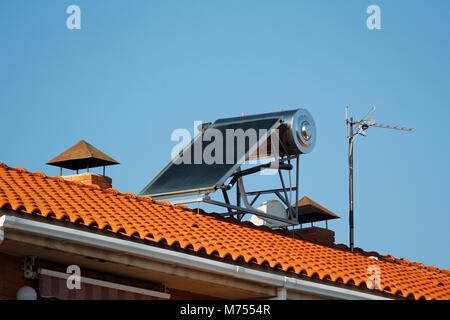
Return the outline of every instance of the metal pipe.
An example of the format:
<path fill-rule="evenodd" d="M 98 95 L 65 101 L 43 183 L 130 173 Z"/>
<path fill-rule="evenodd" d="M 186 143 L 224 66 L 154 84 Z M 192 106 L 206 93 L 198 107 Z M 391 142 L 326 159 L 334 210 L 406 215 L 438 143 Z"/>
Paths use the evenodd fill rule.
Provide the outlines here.
<path fill-rule="evenodd" d="M 281 182 L 283 191 L 286 201 L 288 201 L 288 198 L 286 189 L 283 177 L 281 171 L 282 170 L 278 170 L 279 175 Z"/>
<path fill-rule="evenodd" d="M 295 187 L 296 195 L 296 203 L 295 201 L 296 207 L 296 215 L 297 215 L 296 219 L 298 220 L 299 216 L 299 204 L 298 206 L 299 198 L 299 167 L 300 163 L 299 160 L 299 156 L 297 156 L 296 165 L 296 189 Z"/>
<path fill-rule="evenodd" d="M 181 200 L 171 201 L 171 204 L 176 205 L 182 204 L 197 203 L 202 201 L 203 199 L 203 197 L 196 197 L 198 198 L 183 199 Z"/>
<path fill-rule="evenodd" d="M 261 194 L 262 193 L 260 193 L 256 195 L 251 202 L 250 205 L 253 206 L 253 205 L 259 197 Z"/>
<path fill-rule="evenodd" d="M 345 109 L 346 126 L 346 138 L 349 138 L 348 131 L 348 122 L 349 124 L 348 117 L 348 106 L 346 106 Z"/>
<path fill-rule="evenodd" d="M 292 206 L 292 182 L 291 171 L 289 171 L 289 189 L 290 187 L 289 192 L 289 202 Z M 291 165 L 290 160 L 289 160 L 288 164 Z"/>
<path fill-rule="evenodd" d="M 271 169 L 272 167 L 272 163 L 267 163 L 269 164 L 265 164 L 254 167 L 244 170 L 240 171 L 236 171 L 233 175 L 239 177 L 251 174 L 267 169 Z M 276 167 L 280 170 L 292 170 L 293 166 L 289 164 L 278 162 Z M 231 181 L 230 184 L 232 184 Z"/>
<path fill-rule="evenodd" d="M 206 197 L 201 201 L 205 203 L 206 203 L 223 207 L 228 207 L 237 211 L 232 213 L 233 215 L 238 213 L 236 212 L 242 212 L 244 211 L 267 219 L 279 221 L 291 225 L 296 225 L 296 222 L 288 219 L 282 218 L 264 213 L 258 210 L 250 208 L 244 208 L 233 205 L 229 205 L 213 200 L 208 197 Z M 224 213 L 226 214 L 221 214 L 224 215 L 229 215 L 229 213 Z"/>
<path fill-rule="evenodd" d="M 230 204 L 230 201 L 226 190 L 224 189 L 222 189 L 223 196 L 226 204 Z M 233 211 L 229 208 L 227 208 L 227 211 L 230 213 Z"/>
<path fill-rule="evenodd" d="M 277 191 L 276 190 L 275 194 L 285 205 L 289 207 L 289 204 L 287 200 L 283 198 L 281 194 Z"/>
<path fill-rule="evenodd" d="M 282 185 L 284 195 L 286 200 L 285 204 L 287 205 L 289 211 L 289 215 L 292 220 L 293 212 L 292 205 L 293 204 L 289 203 L 289 199 L 287 193 L 284 181 L 281 171 L 282 170 L 278 170 L 280 178 Z"/>
<path fill-rule="evenodd" d="M 350 120 L 350 126 L 349 149 L 349 204 L 349 231 L 350 251 L 354 251 L 354 197 L 353 193 L 354 189 L 353 182 L 353 144 L 354 140 L 353 121 L 353 117 Z"/>
<path fill-rule="evenodd" d="M 245 193 L 248 195 L 266 194 L 274 193 L 276 192 L 280 192 L 284 190 L 280 188 L 281 189 L 276 189 L 262 190 L 247 192 Z M 296 191 L 296 187 L 293 187 L 292 190 Z"/>
<path fill-rule="evenodd" d="M 241 207 L 241 196 L 239 187 L 239 183 L 237 184 L 236 185 L 236 205 L 237 207 Z M 239 210 L 237 210 L 238 218 L 240 221 L 240 217 L 241 211 Z M 237 177 L 236 182 L 238 179 Z M 240 170 L 240 168 L 237 169 Z"/>

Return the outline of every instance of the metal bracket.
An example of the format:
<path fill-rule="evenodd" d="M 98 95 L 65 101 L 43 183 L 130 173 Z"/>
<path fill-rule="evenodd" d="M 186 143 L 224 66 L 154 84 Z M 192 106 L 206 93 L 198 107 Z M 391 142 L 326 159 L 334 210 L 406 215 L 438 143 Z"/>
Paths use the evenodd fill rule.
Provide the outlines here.
<path fill-rule="evenodd" d="M 171 202 L 173 205 L 186 204 L 200 202 L 204 201 L 203 200 L 204 196 L 201 196 L 201 197 L 185 199 L 175 201 L 171 201 Z"/>
<path fill-rule="evenodd" d="M 256 215 L 265 218 L 278 221 L 283 222 L 290 225 L 297 225 L 298 221 L 291 220 L 289 219 L 281 218 L 267 214 L 265 214 L 257 210 L 242 207 L 228 204 L 213 200 L 206 196 L 203 200 L 204 203 L 206 203 L 236 210 L 235 212 L 231 213 L 231 215 L 235 215 L 241 213 L 248 213 Z M 223 215 L 230 215 L 230 213 L 226 213 Z"/>
<path fill-rule="evenodd" d="M 242 181 L 239 183 L 242 177 L 267 169 L 271 169 L 273 162 L 261 165 L 244 170 L 238 170 L 230 176 L 232 176 L 231 181 L 227 184 L 222 185 L 216 188 L 216 190 L 221 190 L 225 202 L 216 201 L 211 199 L 209 193 L 197 193 L 196 197 L 184 199 L 176 201 L 172 201 L 172 205 L 195 203 L 199 204 L 204 203 L 226 208 L 227 213 L 218 213 L 223 216 L 235 216 L 239 221 L 243 218 L 245 214 L 253 214 L 260 217 L 281 222 L 291 226 L 299 225 L 298 218 L 299 174 L 299 155 L 295 156 L 289 156 L 276 161 L 280 180 L 282 185 L 280 189 L 261 190 L 249 192 L 245 191 Z M 266 214 L 252 207 L 258 198 L 265 194 L 275 194 L 287 208 L 288 214 L 286 218 L 282 218 Z M 291 180 L 289 177 L 289 187 L 288 189 L 283 178 L 282 171 L 291 171 L 294 167 L 289 161 L 296 158 L 296 185 L 292 186 Z M 227 192 L 235 185 L 236 187 L 236 204 L 232 205 Z M 296 207 L 295 210 L 290 202 L 292 196 L 288 197 L 288 191 L 291 192 L 295 191 L 295 201 Z M 252 202 L 247 200 L 247 196 L 253 196 Z M 241 206 L 241 200 L 243 200 L 245 206 Z M 287 165 L 284 161 L 288 161 Z"/>
<path fill-rule="evenodd" d="M 35 271 L 33 269 L 35 265 L 35 257 L 33 256 L 25 256 L 24 259 L 23 268 L 22 266 L 24 278 L 29 279 L 37 279 L 38 277 L 38 273 Z"/>

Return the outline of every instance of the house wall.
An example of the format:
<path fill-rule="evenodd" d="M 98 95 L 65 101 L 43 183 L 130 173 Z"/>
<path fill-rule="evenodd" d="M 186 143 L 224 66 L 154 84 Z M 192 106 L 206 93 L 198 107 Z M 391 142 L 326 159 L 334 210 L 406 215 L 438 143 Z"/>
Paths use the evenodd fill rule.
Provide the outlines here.
<path fill-rule="evenodd" d="M 19 289 L 23 286 L 32 286 L 37 292 L 37 283 L 38 282 L 23 278 L 23 272 L 22 268 L 23 262 L 22 258 L 4 254 L 0 252 L 0 300 L 7 300 L 16 299 L 16 294 Z"/>
<path fill-rule="evenodd" d="M 135 286 L 132 282 L 123 284 L 144 288 L 151 283 L 163 283 L 166 287 L 166 293 L 170 294 L 172 299 L 271 299 L 277 297 L 277 290 L 280 284 L 280 275 L 274 274 L 276 278 L 273 283 L 270 273 L 262 273 L 263 279 L 248 278 L 249 269 L 229 265 L 222 262 L 218 262 L 220 268 L 225 268 L 231 272 L 225 275 L 210 270 L 211 264 L 197 266 L 196 256 L 179 253 L 180 257 L 185 255 L 185 264 L 181 266 L 176 262 L 168 258 L 168 254 L 162 253 L 163 249 L 157 249 L 149 246 L 149 252 L 145 251 L 146 255 L 136 251 L 135 246 L 143 246 L 139 244 L 132 246 L 132 242 L 118 240 L 123 245 L 127 244 L 126 251 L 117 252 L 114 246 L 106 246 L 98 248 L 94 246 L 91 240 L 82 237 L 86 232 L 80 227 L 74 226 L 68 227 L 64 222 L 48 220 L 44 224 L 41 217 L 16 216 L 11 214 L 14 218 L 4 219 L 7 223 L 3 225 L 4 230 L 0 229 L 0 252 L 3 256 L 0 260 L 0 268 L 6 260 L 5 255 L 20 256 L 32 256 L 36 257 L 37 268 L 43 261 L 50 262 L 50 266 L 40 266 L 47 269 L 58 271 L 55 265 L 66 267 L 75 264 L 80 266 L 83 271 L 94 271 L 97 275 L 90 278 L 99 279 L 98 274 L 119 277 L 123 280 L 139 281 Z M 345 288 L 341 289 L 321 284 L 319 289 L 316 285 L 310 285 L 306 283 L 288 287 L 286 299 L 321 299 L 329 297 L 349 299 L 360 298 L 360 294 Z M 20 274 L 21 281 L 31 282 L 22 278 L 22 259 L 9 257 L 15 261 L 13 269 Z M 74 233 L 79 241 L 55 241 L 55 237 L 72 239 Z M 17 290 L 21 286 L 16 286 L 5 298 L 14 298 Z M 187 258 L 194 259 L 192 268 L 186 266 Z M 55 235 L 53 228 L 65 233 Z M 365 298 L 373 299 L 378 297 L 366 294 Z M 105 241 L 106 237 L 99 233 L 100 240 Z M 117 282 L 114 280 L 104 279 L 104 281 Z M 0 219 L 2 219 L 2 209 L 0 209 Z M 66 272 L 65 268 L 58 272 Z M 34 227 L 30 231 L 30 225 Z M 13 288 L 8 285 L 7 289 Z"/>
<path fill-rule="evenodd" d="M 29 286 L 34 288 L 38 294 L 38 300 L 39 298 L 39 284 L 38 280 L 32 280 L 24 278 L 22 269 L 23 263 L 23 258 L 1 253 L 0 254 L 0 300 L 12 300 L 16 299 L 16 294 L 19 289 L 24 286 Z M 135 280 L 123 278 L 119 278 L 93 271 L 85 275 L 88 276 L 94 276 L 101 279 L 133 286 L 146 287 L 149 289 L 155 289 L 143 282 L 139 283 Z M 171 294 L 171 300 L 199 299 L 204 300 L 214 299 L 216 298 L 200 294 L 169 288 L 167 288 L 166 292 Z M 60 266 L 62 265 L 39 261 L 38 263 L 40 267 L 46 267 L 54 270 L 63 271 Z"/>

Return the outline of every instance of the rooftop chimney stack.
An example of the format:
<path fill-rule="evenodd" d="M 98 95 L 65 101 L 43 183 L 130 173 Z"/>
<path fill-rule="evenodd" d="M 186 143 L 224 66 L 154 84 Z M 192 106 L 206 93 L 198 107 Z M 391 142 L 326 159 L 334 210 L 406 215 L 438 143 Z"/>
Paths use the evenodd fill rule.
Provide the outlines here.
<path fill-rule="evenodd" d="M 112 179 L 106 176 L 105 175 L 105 166 L 120 164 L 118 162 L 85 141 L 82 140 L 76 144 L 48 162 L 46 164 L 60 167 L 60 175 L 65 179 L 69 181 L 77 181 L 89 185 L 97 185 L 104 189 L 111 188 L 112 186 Z M 89 172 L 89 169 L 103 166 L 103 175 Z M 73 175 L 62 175 L 62 168 L 73 170 L 76 170 L 77 173 Z M 79 170 L 81 170 L 86 168 L 86 172 L 79 174 Z"/>
<path fill-rule="evenodd" d="M 337 215 L 305 196 L 298 203 L 293 205 L 295 208 L 298 204 L 299 210 L 299 214 L 298 219 L 302 229 L 295 229 L 294 234 L 297 238 L 327 245 L 332 245 L 335 241 L 335 232 L 328 229 L 328 220 L 336 219 L 340 218 Z M 314 222 L 318 222 L 320 221 L 325 221 L 327 227 L 323 228 L 312 225 Z M 303 228 L 303 223 L 310 223 L 311 227 Z"/>

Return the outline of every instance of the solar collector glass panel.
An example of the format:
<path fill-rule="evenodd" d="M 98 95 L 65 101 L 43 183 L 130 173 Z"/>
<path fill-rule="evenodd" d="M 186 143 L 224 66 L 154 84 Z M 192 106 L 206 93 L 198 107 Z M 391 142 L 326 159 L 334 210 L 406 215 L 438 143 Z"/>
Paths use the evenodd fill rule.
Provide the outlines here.
<path fill-rule="evenodd" d="M 224 122 L 215 123 L 205 129 L 180 153 L 179 157 L 185 155 L 184 159 L 188 160 L 176 165 L 177 158 L 172 161 L 141 191 L 140 195 L 149 195 L 155 197 L 164 197 L 190 195 L 200 193 L 208 193 L 214 191 L 216 187 L 220 186 L 238 167 L 240 158 L 246 159 L 251 151 L 252 152 L 258 147 L 258 141 L 264 138 L 260 135 L 261 131 L 270 134 L 270 130 L 278 127 L 280 118 L 278 117 L 272 117 L 268 118 L 247 120 L 244 117 L 242 121 Z M 202 141 L 204 136 L 210 129 L 217 129 L 223 137 L 223 143 L 220 147 L 227 145 L 227 129 L 231 129 L 235 132 L 240 129 L 244 132 L 250 133 L 247 129 L 254 129 L 257 137 L 256 141 L 247 137 L 245 141 L 243 149 L 239 149 L 238 140 L 234 138 L 227 148 L 223 147 L 223 157 L 216 157 L 219 155 L 212 153 L 220 163 L 214 163 L 210 164 L 206 163 L 204 157 L 206 147 L 215 141 L 215 137 L 210 141 Z M 200 150 L 201 154 L 197 152 L 197 159 L 195 156 L 195 150 Z"/>

